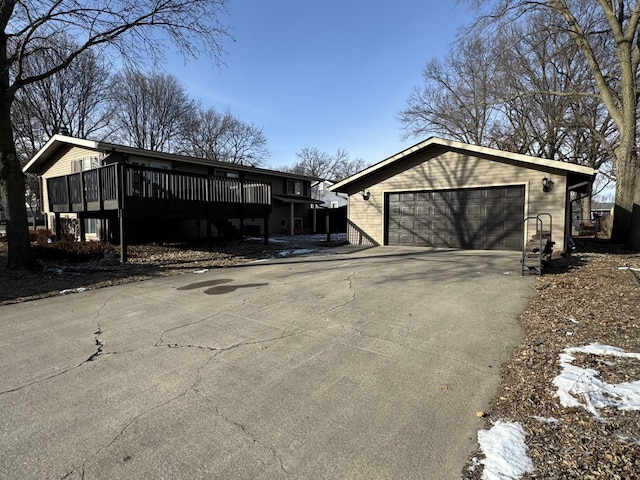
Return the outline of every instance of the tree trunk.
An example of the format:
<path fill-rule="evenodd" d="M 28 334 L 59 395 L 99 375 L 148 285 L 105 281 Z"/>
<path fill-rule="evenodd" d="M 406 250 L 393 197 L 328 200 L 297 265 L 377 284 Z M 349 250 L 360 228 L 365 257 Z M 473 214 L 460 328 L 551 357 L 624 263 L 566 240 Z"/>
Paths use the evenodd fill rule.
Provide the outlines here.
<path fill-rule="evenodd" d="M 640 214 L 638 202 L 640 194 L 637 190 L 640 171 L 639 161 L 632 148 L 625 148 L 623 140 L 620 146 L 616 151 L 616 182 L 614 215 L 611 239 L 612 243 L 623 243 L 629 249 L 640 249 Z"/>
<path fill-rule="evenodd" d="M 8 246 L 8 255 L 7 268 L 14 270 L 25 270 L 37 268 L 37 264 L 31 248 L 28 226 L 27 213 L 25 203 L 25 186 L 24 177 L 19 160 L 17 156 L 13 137 L 10 116 L 11 100 L 6 92 L 0 93 L 0 201 L 4 208 L 6 220 L 6 231 Z"/>

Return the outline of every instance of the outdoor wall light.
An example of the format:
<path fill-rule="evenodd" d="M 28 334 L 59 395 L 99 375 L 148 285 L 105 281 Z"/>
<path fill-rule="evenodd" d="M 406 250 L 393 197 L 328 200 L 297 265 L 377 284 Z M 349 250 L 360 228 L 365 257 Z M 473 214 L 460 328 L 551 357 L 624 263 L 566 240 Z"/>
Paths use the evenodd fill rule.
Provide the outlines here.
<path fill-rule="evenodd" d="M 361 193 L 364 201 L 365 199 L 365 201 L 369 200 L 370 196 L 370 192 L 367 190 L 362 190 Z"/>
<path fill-rule="evenodd" d="M 544 193 L 545 192 L 550 192 L 553 188 L 554 186 L 554 182 L 548 178 L 546 177 L 545 176 L 542 180 L 542 185 Z"/>

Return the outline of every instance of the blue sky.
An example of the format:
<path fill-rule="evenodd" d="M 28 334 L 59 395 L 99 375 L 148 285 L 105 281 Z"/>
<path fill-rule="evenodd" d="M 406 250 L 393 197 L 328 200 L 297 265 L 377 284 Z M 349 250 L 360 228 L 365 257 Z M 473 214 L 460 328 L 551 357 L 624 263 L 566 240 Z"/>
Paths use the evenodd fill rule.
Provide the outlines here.
<path fill-rule="evenodd" d="M 186 64 L 177 56 L 163 68 L 183 82 L 192 98 L 199 100 L 204 107 L 230 111 L 242 120 L 262 128 L 271 153 L 266 166 L 273 168 L 294 164 L 296 155 L 304 146 L 334 153 L 339 147 L 347 150 L 352 158 L 362 158 L 368 163 L 375 163 L 419 141 L 415 139 L 403 142 L 397 113 L 404 108 L 413 87 L 422 83 L 421 75 L 427 60 L 445 55 L 461 26 L 468 24 L 473 17 L 466 5 L 451 1 L 421 0 L 398 0 L 394 2 L 355 0 L 329 0 L 317 1 L 295 0 L 229 0 L 228 15 L 223 21 L 230 26 L 234 40 L 225 41 L 224 66 L 218 70 L 206 56 Z"/>

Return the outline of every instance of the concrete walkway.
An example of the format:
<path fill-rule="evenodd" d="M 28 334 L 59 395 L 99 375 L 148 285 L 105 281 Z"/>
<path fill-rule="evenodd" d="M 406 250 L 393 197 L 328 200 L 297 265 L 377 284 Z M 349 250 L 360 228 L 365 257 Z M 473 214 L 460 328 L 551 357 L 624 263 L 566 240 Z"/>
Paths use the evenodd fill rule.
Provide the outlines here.
<path fill-rule="evenodd" d="M 160 279 L 0 307 L 0 478 L 15 479 L 456 479 L 475 447 L 476 432 L 482 425 L 475 412 L 484 409 L 499 385 L 500 366 L 521 337 L 516 318 L 526 305 L 533 280 L 519 276 L 518 253 L 445 251 L 383 247 L 366 250 L 336 249 L 329 254 L 287 258 Z"/>

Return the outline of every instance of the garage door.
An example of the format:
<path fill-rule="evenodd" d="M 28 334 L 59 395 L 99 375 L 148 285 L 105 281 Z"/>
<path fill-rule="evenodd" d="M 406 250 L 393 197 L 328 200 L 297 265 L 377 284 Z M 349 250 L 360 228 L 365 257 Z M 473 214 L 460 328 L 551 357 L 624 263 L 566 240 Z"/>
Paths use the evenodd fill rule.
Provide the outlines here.
<path fill-rule="evenodd" d="M 504 187 L 391 193 L 387 195 L 387 245 L 443 247 L 447 248 L 518 250 L 522 248 L 524 208 L 524 185 Z"/>

